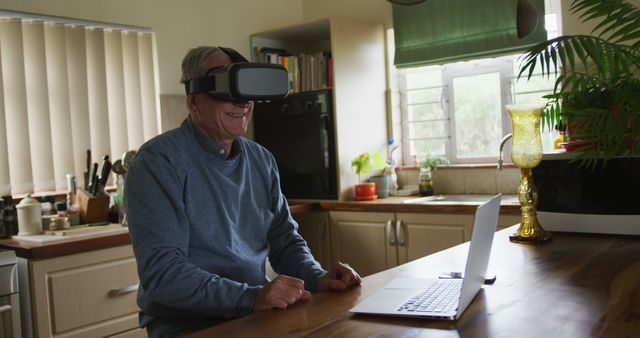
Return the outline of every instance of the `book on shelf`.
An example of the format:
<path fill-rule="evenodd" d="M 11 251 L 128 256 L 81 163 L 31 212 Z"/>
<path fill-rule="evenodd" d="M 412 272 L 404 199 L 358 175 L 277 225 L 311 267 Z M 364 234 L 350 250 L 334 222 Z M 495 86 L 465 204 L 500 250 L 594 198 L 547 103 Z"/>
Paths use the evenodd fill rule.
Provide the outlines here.
<path fill-rule="evenodd" d="M 289 92 L 292 93 L 322 89 L 332 87 L 332 65 L 331 52 L 326 51 L 311 53 L 303 53 L 293 54 L 284 49 L 265 47 L 254 47 L 254 60 L 261 62 L 276 63 L 281 65 L 288 71 L 289 88 Z"/>

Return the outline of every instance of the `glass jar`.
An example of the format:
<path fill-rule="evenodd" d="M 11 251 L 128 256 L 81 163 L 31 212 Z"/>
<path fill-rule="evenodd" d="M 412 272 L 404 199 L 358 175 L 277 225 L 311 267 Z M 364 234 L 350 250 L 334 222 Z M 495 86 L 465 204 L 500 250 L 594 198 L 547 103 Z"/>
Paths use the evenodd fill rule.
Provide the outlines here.
<path fill-rule="evenodd" d="M 430 168 L 426 167 L 427 168 L 421 167 L 419 173 L 418 181 L 419 185 L 419 192 L 420 196 L 433 196 L 434 192 L 432 184 L 432 173 Z"/>

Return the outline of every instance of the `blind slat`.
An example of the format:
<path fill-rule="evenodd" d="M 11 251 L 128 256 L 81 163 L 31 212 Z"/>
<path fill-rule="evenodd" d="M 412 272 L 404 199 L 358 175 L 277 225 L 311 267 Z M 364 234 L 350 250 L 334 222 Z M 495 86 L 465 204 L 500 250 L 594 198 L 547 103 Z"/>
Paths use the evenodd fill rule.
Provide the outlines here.
<path fill-rule="evenodd" d="M 142 144 L 144 139 L 142 104 L 141 91 L 141 84 L 139 64 L 137 33 L 122 32 L 122 43 L 124 78 L 124 89 L 127 94 L 125 98 L 127 127 L 128 133 L 127 137 L 129 145 L 137 145 L 136 147 Z"/>
<path fill-rule="evenodd" d="M 144 141 L 145 141 L 158 134 L 160 130 L 158 114 L 158 98 L 156 94 L 156 80 L 154 68 L 153 47 L 153 35 L 150 33 L 138 33 L 139 63 L 141 84 L 141 93 L 142 113 L 144 132 Z M 130 144 L 135 148 L 139 147 L 142 143 L 138 144 Z"/>
<path fill-rule="evenodd" d="M 22 37 L 22 24 L 20 20 L 4 20 L 1 23 L 0 40 L 2 55 L 2 65 L 6 128 L 11 190 L 12 194 L 26 193 L 33 190 L 32 175 L 30 152 L 29 132 L 27 116 L 26 87 L 24 69 L 23 44 Z"/>
<path fill-rule="evenodd" d="M 107 94 L 107 90 L 105 58 L 105 45 L 103 29 L 85 29 L 86 37 L 87 71 L 87 80 L 89 111 L 89 124 L 91 147 L 94 162 L 99 162 L 99 159 L 105 154 L 110 154 L 109 114 Z"/>
<path fill-rule="evenodd" d="M 88 91 L 85 34 L 85 27 L 75 26 L 66 26 L 65 29 L 67 65 L 72 65 L 67 68 L 68 74 L 69 102 L 71 121 L 71 129 L 72 141 L 74 152 L 74 166 L 77 179 L 77 183 L 79 187 L 84 186 L 83 172 L 86 171 L 86 149 L 90 149 L 91 144 L 90 133 Z"/>
<path fill-rule="evenodd" d="M 105 45 L 105 57 L 107 88 L 107 96 L 109 116 L 108 115 L 111 146 L 111 150 L 114 156 L 119 156 L 128 150 L 127 121 L 125 98 L 125 86 L 124 79 L 122 37 L 120 31 L 105 31 L 104 39 Z M 133 94 L 128 92 L 126 94 Z"/>
<path fill-rule="evenodd" d="M 55 155 L 53 158 L 53 163 L 55 183 L 55 190 L 62 190 L 66 189 L 66 174 L 74 173 L 74 161 L 73 157 L 74 151 L 71 131 L 71 122 L 69 102 L 69 96 L 66 59 L 65 36 L 64 24 L 45 24 L 45 45 L 50 114 L 51 128 L 51 141 L 52 149 L 55 149 Z"/>

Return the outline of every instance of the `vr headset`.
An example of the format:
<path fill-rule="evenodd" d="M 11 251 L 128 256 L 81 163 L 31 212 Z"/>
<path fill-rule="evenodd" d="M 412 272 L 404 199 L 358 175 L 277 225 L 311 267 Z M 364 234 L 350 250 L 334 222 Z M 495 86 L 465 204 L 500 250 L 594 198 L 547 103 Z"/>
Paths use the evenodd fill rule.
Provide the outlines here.
<path fill-rule="evenodd" d="M 218 47 L 230 57 L 232 64 L 212 68 L 208 70 L 205 77 L 189 80 L 185 82 L 186 95 L 198 93 L 206 93 L 213 98 L 230 101 L 267 101 L 284 98 L 288 92 L 288 75 L 286 70 L 282 65 L 267 63 L 254 63 L 250 62 L 236 51 L 230 48 Z"/>

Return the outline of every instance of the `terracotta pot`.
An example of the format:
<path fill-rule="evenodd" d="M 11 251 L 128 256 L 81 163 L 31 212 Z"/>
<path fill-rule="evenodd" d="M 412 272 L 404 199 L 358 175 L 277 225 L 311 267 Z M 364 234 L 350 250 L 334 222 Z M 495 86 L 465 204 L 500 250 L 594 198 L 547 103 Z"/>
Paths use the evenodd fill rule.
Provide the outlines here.
<path fill-rule="evenodd" d="M 355 186 L 355 199 L 359 201 L 364 200 L 373 200 L 377 198 L 376 191 L 376 187 L 375 183 L 371 182 L 367 182 L 363 183 L 357 184 Z"/>

